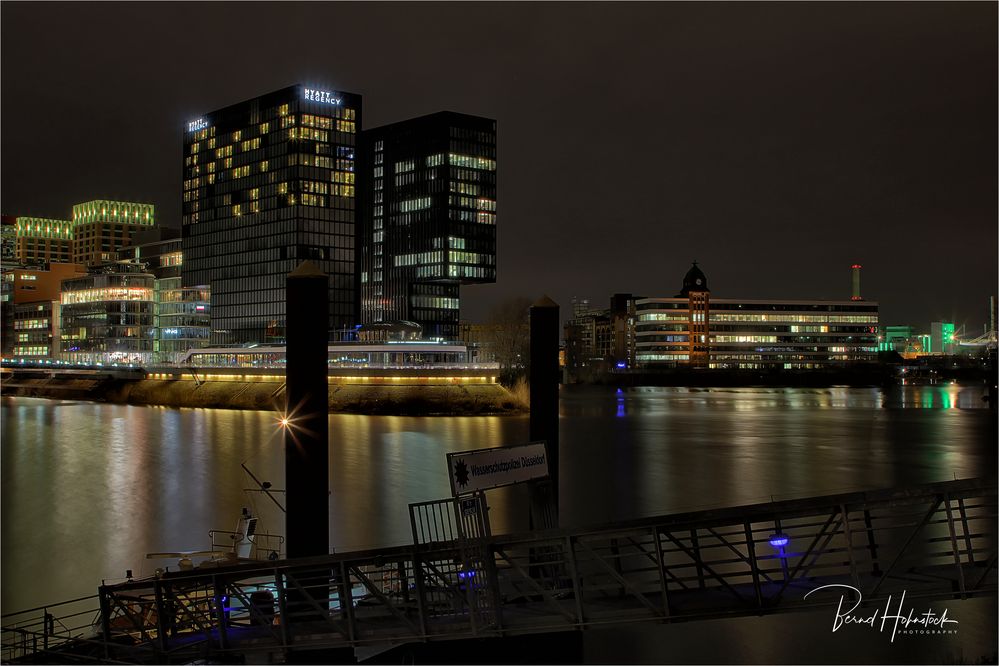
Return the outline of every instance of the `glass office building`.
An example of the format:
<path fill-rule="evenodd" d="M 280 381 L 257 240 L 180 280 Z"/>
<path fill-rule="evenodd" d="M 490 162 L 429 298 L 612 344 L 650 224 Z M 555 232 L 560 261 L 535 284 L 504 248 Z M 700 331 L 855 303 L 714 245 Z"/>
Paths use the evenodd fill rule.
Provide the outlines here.
<path fill-rule="evenodd" d="M 330 278 L 329 304 L 331 340 L 356 323 L 357 270 L 355 258 L 356 140 L 361 121 L 361 96 L 350 93 L 297 85 L 206 114 L 188 123 L 184 134 L 182 265 L 183 287 L 210 287 L 213 344 L 284 341 L 285 316 L 285 279 L 303 260 L 312 259 Z"/>
<path fill-rule="evenodd" d="M 457 340 L 459 336 L 459 289 L 462 284 L 493 283 L 496 279 L 496 121 L 452 112 L 441 112 L 365 131 L 362 136 L 363 182 L 363 221 L 361 235 L 361 319 L 364 324 L 409 320 L 420 325 L 425 339 Z"/>
<path fill-rule="evenodd" d="M 83 364 L 106 363 L 149 364 L 152 360 L 155 332 L 154 276 L 134 267 L 123 265 L 105 267 L 104 272 L 69 279 L 62 281 L 61 304 L 61 355 L 64 360 Z"/>
<path fill-rule="evenodd" d="M 189 350 L 206 346 L 209 342 L 211 326 L 210 307 L 210 295 L 206 287 L 183 287 L 181 273 L 183 257 L 180 237 L 162 238 L 119 249 L 119 260 L 137 265 L 154 276 L 155 326 L 153 361 L 174 363 Z M 171 231 L 161 235 L 173 235 Z"/>

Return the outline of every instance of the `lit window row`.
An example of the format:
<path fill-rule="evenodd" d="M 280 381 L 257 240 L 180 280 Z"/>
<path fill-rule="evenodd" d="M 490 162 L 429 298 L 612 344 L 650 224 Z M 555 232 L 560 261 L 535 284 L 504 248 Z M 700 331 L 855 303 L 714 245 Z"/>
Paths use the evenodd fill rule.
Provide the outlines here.
<path fill-rule="evenodd" d="M 67 304 L 86 303 L 112 301 L 152 301 L 152 289 L 133 287 L 107 287 L 103 288 L 89 289 L 75 291 L 63 291 L 61 295 L 61 304 Z"/>
<path fill-rule="evenodd" d="M 753 336 L 723 335 L 716 335 L 712 337 L 713 342 L 721 343 L 726 342 L 751 343 L 772 343 L 777 342 L 777 336 L 769 336 L 765 335 Z"/>
<path fill-rule="evenodd" d="M 15 320 L 13 328 L 16 330 L 25 330 L 48 329 L 51 321 L 47 318 L 39 319 Z"/>
<path fill-rule="evenodd" d="M 431 197 L 422 197 L 414 199 L 405 200 L 398 203 L 398 212 L 409 212 L 431 208 L 432 202 Z"/>
<path fill-rule="evenodd" d="M 434 263 L 438 263 L 443 261 L 443 256 L 441 251 L 435 251 L 431 252 L 425 252 L 397 255 L 393 259 L 395 266 L 400 266 L 423 265 Z"/>
<path fill-rule="evenodd" d="M 450 250 L 448 254 L 448 262 L 455 263 L 488 264 L 492 264 L 494 260 L 493 255 L 461 251 Z"/>
<path fill-rule="evenodd" d="M 450 165 L 468 168 L 493 171 L 497 168 L 495 160 L 480 157 L 449 153 L 449 161 Z"/>
<path fill-rule="evenodd" d="M 683 322 L 687 321 L 687 316 L 686 312 L 681 314 L 675 313 L 643 313 L 638 316 L 638 321 L 672 321 Z"/>
<path fill-rule="evenodd" d="M 333 118 L 308 114 L 303 114 L 301 124 L 305 127 L 315 127 L 313 128 L 328 130 L 333 129 L 334 125 Z"/>
<path fill-rule="evenodd" d="M 327 131 L 310 128 L 291 128 L 289 131 L 289 139 L 293 140 L 298 139 L 318 141 L 324 143 L 328 143 L 329 139 L 329 134 Z"/>
<path fill-rule="evenodd" d="M 462 182 L 456 182 L 452 181 L 450 184 L 450 191 L 468 195 L 477 196 L 480 194 L 480 186 L 474 184 Z"/>
<path fill-rule="evenodd" d="M 47 356 L 49 352 L 49 346 L 14 346 L 14 356 Z"/>
<path fill-rule="evenodd" d="M 685 353 L 665 354 L 643 353 L 638 353 L 636 356 L 636 360 L 640 362 L 645 361 L 666 361 L 689 360 L 689 354 Z"/>
<path fill-rule="evenodd" d="M 395 173 L 397 174 L 409 172 L 415 169 L 415 160 L 407 160 L 405 161 L 397 162 L 395 165 Z"/>
<path fill-rule="evenodd" d="M 478 278 L 483 279 L 491 276 L 491 269 L 484 268 L 476 266 L 454 265 L 453 264 L 448 266 L 448 276 L 454 278 Z"/>
<path fill-rule="evenodd" d="M 419 308 L 450 309 L 459 309 L 459 298 L 439 297 L 418 295 L 411 297 L 411 306 Z"/>
<path fill-rule="evenodd" d="M 711 322 L 757 322 L 780 323 L 851 323 L 878 324 L 878 314 L 836 314 L 832 313 L 815 315 L 774 313 L 764 314 L 760 313 L 744 314 L 735 314 L 712 312 L 710 318 Z"/>

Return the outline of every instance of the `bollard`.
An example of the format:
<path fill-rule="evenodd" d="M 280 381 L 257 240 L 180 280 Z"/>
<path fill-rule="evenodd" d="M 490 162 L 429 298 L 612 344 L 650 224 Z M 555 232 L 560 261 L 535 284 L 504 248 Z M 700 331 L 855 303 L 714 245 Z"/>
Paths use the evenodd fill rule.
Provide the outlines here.
<path fill-rule="evenodd" d="M 559 451 L 559 377 L 558 354 L 559 328 L 559 307 L 549 296 L 544 296 L 530 307 L 530 441 L 545 441 L 550 481 L 531 483 L 531 529 L 552 529 L 558 527 Z"/>
<path fill-rule="evenodd" d="M 289 274 L 286 281 L 287 316 L 286 419 L 284 438 L 286 473 L 286 538 L 288 559 L 329 554 L 329 503 L 328 358 L 329 279 L 313 262 L 305 261 Z"/>

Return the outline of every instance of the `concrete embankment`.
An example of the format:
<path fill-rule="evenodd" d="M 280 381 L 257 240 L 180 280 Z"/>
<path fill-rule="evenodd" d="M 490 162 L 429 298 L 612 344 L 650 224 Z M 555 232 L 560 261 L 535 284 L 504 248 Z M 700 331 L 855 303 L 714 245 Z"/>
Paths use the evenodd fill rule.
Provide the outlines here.
<path fill-rule="evenodd" d="M 61 399 L 90 400 L 114 403 L 176 407 L 263 410 L 279 410 L 285 407 L 284 379 L 245 381 L 201 381 L 168 379 L 109 379 L 105 380 L 15 377 L 5 376 L 1 389 L 4 395 Z M 526 411 L 521 402 L 502 385 L 490 383 L 410 384 L 399 385 L 350 383 L 348 378 L 330 377 L 328 406 L 331 412 L 369 414 L 412 415 L 512 414 Z"/>

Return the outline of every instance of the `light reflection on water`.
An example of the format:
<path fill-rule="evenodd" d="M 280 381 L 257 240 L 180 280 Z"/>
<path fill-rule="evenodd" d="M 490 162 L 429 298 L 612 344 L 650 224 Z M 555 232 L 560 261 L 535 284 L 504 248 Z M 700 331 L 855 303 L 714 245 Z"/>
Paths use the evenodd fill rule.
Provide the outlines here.
<path fill-rule="evenodd" d="M 875 389 L 780 389 L 564 388 L 561 401 L 562 521 L 565 526 L 587 525 L 684 510 L 949 479 L 992 473 L 995 467 L 995 414 L 984 408 L 978 388 L 941 385 L 904 387 L 884 394 Z M 176 409 L 6 398 L 2 402 L 2 612 L 94 593 L 101 579 L 120 580 L 127 568 L 144 575 L 166 562 L 144 560 L 145 552 L 205 549 L 209 529 L 233 529 L 241 506 L 251 505 L 262 517 L 261 531 L 283 533 L 282 516 L 265 497 L 242 492 L 251 483 L 239 466 L 244 462 L 260 478 L 283 488 L 283 447 L 272 412 Z M 444 457 L 447 452 L 528 442 L 528 417 L 410 417 L 333 415 L 331 534 L 336 551 L 405 544 L 412 539 L 407 504 L 446 497 L 450 493 Z M 527 504 L 523 487 L 490 490 L 490 520 L 497 534 L 526 528 Z"/>

